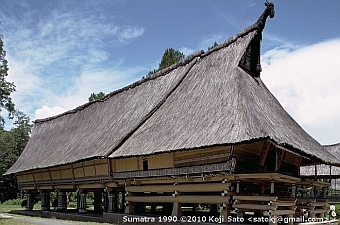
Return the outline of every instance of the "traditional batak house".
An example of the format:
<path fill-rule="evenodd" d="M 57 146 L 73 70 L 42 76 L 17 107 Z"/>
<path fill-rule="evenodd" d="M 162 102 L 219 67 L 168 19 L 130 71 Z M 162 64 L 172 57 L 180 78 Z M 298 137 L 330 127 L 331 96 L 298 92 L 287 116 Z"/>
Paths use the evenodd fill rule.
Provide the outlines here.
<path fill-rule="evenodd" d="M 127 214 L 144 213 L 179 216 L 183 214 L 198 213 L 184 211 L 189 207 L 195 209 L 198 204 L 205 204 L 210 207 L 209 215 L 223 216 L 227 218 L 232 210 L 241 218 L 245 212 L 253 212 L 260 216 L 264 212 L 274 218 L 280 215 L 292 218 L 303 204 L 308 203 L 311 216 L 322 216 L 325 211 L 325 202 L 314 198 L 303 198 L 296 193 L 296 185 L 313 185 L 307 181 L 301 181 L 299 174 L 300 166 L 324 163 L 329 164 L 338 164 L 338 160 L 323 148 L 320 144 L 304 131 L 284 109 L 263 83 L 260 77 L 260 43 L 267 16 L 274 17 L 274 5 L 267 2 L 265 10 L 256 23 L 227 40 L 222 44 L 206 52 L 200 51 L 170 67 L 126 87 L 106 95 L 103 99 L 85 104 L 75 109 L 50 118 L 36 120 L 31 137 L 25 149 L 17 161 L 6 173 L 16 175 L 20 188 L 27 193 L 27 209 L 32 209 L 30 197 L 33 192 L 40 192 L 43 210 L 48 210 L 50 206 L 49 195 L 56 190 L 58 194 L 58 210 L 67 210 L 65 193 L 69 191 L 78 191 L 78 212 L 86 212 L 86 193 L 95 192 L 94 210 L 103 210 L 105 218 L 121 210 Z M 318 182 L 319 187 L 325 188 L 329 184 Z"/>
<path fill-rule="evenodd" d="M 323 165 L 319 165 L 305 166 L 300 168 L 300 172 L 302 177 L 310 179 L 328 181 L 332 182 L 331 183 L 331 189 L 329 190 L 328 197 L 331 198 L 339 198 L 340 180 L 340 168 L 339 166 L 335 166 L 322 164 Z M 340 163 L 340 143 L 336 144 L 328 145 L 324 145 L 324 148 L 330 153 L 337 158 Z"/>

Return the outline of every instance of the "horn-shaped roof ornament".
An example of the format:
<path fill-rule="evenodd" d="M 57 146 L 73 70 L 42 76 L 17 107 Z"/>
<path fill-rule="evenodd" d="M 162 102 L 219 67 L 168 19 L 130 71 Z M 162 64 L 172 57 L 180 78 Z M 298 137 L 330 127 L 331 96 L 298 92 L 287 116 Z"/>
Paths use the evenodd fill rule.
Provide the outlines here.
<path fill-rule="evenodd" d="M 266 20 L 268 17 L 269 16 L 270 18 L 274 18 L 275 14 L 274 5 L 272 2 L 268 2 L 268 0 L 265 0 L 267 1 L 263 4 L 265 4 L 266 8 L 262 14 L 259 18 L 257 22 L 259 27 L 262 29 L 265 27 Z"/>
<path fill-rule="evenodd" d="M 262 72 L 262 69 L 260 61 L 260 43 L 262 39 L 262 30 L 263 30 L 265 26 L 266 20 L 268 17 L 273 18 L 275 14 L 274 8 L 274 4 L 265 0 L 267 1 L 263 4 L 267 7 L 266 8 L 255 24 L 249 27 L 248 29 L 256 29 L 260 30 L 254 38 L 248 47 L 246 51 L 242 57 L 239 64 L 241 67 L 254 77 L 260 77 L 260 73 Z"/>

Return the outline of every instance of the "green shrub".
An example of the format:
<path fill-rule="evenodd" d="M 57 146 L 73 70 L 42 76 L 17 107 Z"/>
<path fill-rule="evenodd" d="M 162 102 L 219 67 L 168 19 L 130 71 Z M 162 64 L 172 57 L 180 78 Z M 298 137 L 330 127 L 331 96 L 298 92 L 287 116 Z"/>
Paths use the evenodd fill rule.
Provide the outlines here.
<path fill-rule="evenodd" d="M 22 199 L 11 199 L 13 200 L 8 200 L 3 203 L 5 205 L 21 205 L 21 202 L 24 200 Z"/>

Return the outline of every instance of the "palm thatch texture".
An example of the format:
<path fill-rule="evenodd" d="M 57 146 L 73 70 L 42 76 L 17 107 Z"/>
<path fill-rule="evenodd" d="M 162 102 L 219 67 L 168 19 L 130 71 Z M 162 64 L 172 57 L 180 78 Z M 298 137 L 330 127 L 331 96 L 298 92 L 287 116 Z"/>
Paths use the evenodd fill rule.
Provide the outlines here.
<path fill-rule="evenodd" d="M 301 155 L 320 162 L 336 164 L 340 163 L 292 119 L 266 87 L 259 76 L 252 74 L 253 65 L 247 65 L 254 62 L 258 63 L 259 49 L 263 26 L 262 21 L 258 21 L 227 41 L 205 53 L 202 51 L 192 55 L 178 63 L 149 77 L 108 95 L 103 99 L 86 104 L 75 109 L 54 117 L 36 121 L 32 135 L 24 151 L 16 163 L 8 170 L 7 174 L 71 163 L 97 157 L 105 157 L 114 158 L 153 154 L 188 149 L 192 149 L 220 145 L 229 145 L 247 142 L 252 142 L 262 139 L 269 139 L 275 143 Z"/>

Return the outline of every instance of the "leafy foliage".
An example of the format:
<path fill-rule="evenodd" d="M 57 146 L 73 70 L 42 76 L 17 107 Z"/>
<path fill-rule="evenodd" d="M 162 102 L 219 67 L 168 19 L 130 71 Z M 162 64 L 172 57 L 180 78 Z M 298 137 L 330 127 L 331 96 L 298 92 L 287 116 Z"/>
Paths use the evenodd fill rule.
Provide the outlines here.
<path fill-rule="evenodd" d="M 105 96 L 105 93 L 101 92 L 97 93 L 99 94 L 92 93 L 89 98 L 89 102 L 101 99 L 102 98 Z"/>
<path fill-rule="evenodd" d="M 10 131 L 6 131 L 1 126 L 0 131 L 0 158 L 2 159 L 0 162 L 0 202 L 3 202 L 9 199 L 14 199 L 18 197 L 18 190 L 17 183 L 16 179 L 14 175 L 2 175 L 13 165 L 20 155 L 25 147 L 28 141 L 32 126 L 29 119 L 26 115 L 19 111 L 18 111 L 13 114 L 16 119 L 14 123 L 16 127 L 11 129 Z"/>
<path fill-rule="evenodd" d="M 213 48 L 219 45 L 218 44 L 217 42 L 213 42 L 215 43 L 210 47 L 209 46 L 208 50 L 214 49 Z"/>
<path fill-rule="evenodd" d="M 5 60 L 6 52 L 3 48 L 4 44 L 3 43 L 1 35 L 0 38 L 0 112 L 4 109 L 6 109 L 9 113 L 9 117 L 12 118 L 13 114 L 14 110 L 15 112 L 14 106 L 15 106 L 10 97 L 11 93 L 15 91 L 15 87 L 14 83 L 6 81 L 5 79 L 8 75 L 8 69 L 9 71 L 7 59 L 6 61 L 6 58 Z M 0 125 L 3 126 L 4 122 L 4 120 L 0 115 Z"/>
<path fill-rule="evenodd" d="M 166 49 L 164 53 L 160 63 L 159 66 L 158 70 L 162 70 L 178 62 L 182 59 L 184 58 L 184 54 L 178 51 L 171 48 L 170 49 Z"/>
<path fill-rule="evenodd" d="M 166 49 L 163 55 L 160 63 L 158 69 L 151 71 L 147 74 L 150 75 L 166 68 L 178 62 L 185 57 L 184 54 L 179 51 L 172 49 L 174 48 L 168 48 L 170 49 Z"/>

